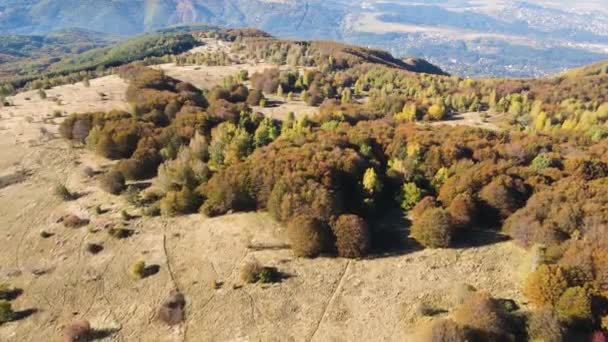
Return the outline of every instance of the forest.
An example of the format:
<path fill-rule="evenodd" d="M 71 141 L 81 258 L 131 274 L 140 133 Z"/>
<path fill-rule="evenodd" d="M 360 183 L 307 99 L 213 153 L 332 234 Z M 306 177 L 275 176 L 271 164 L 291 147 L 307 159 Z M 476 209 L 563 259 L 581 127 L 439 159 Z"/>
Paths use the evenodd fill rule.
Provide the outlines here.
<path fill-rule="evenodd" d="M 252 74 L 239 73 L 229 77 L 213 89 L 202 90 L 140 63 L 130 63 L 114 71 L 129 84 L 126 96 L 132 110 L 73 114 L 60 125 L 61 136 L 117 163 L 99 180 L 99 186 L 112 195 L 122 194 L 149 216 L 203 215 L 209 217 L 244 211 L 265 211 L 286 227 L 289 243 L 296 256 L 359 258 L 385 254 L 400 248 L 403 232 L 382 229 L 376 222 L 395 211 L 403 218 L 409 235 L 422 248 L 464 248 L 480 243 L 480 235 L 512 239 L 523 248 L 538 250 L 539 266 L 526 279 L 522 288 L 532 310 L 523 313 L 505 301 L 479 291 L 467 297 L 451 319 L 436 319 L 428 333 L 431 341 L 560 341 L 589 336 L 603 342 L 608 326 L 608 153 L 608 68 L 601 66 L 544 79 L 524 80 L 500 79 L 464 79 L 443 74 L 428 74 L 409 71 L 402 62 L 377 51 L 328 42 L 291 42 L 244 32 L 223 36 L 233 42 L 232 49 L 252 58 L 271 61 L 279 67 Z M 296 97 L 318 108 L 316 115 L 297 118 L 291 113 L 283 120 L 269 119 L 251 107 L 266 106 L 269 93 L 286 99 Z M 477 112 L 501 118 L 500 129 L 493 130 L 461 126 L 436 125 L 462 112 Z M 162 58 L 181 64 L 216 65 L 220 59 L 210 55 L 176 54 Z M 153 186 L 143 191 L 132 182 L 150 179 Z"/>

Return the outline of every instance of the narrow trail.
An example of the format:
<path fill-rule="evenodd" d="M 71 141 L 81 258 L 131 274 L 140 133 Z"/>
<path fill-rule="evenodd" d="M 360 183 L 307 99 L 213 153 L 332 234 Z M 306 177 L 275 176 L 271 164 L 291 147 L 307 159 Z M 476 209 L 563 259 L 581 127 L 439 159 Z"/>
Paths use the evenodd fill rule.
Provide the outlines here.
<path fill-rule="evenodd" d="M 313 340 L 328 312 L 330 307 L 334 301 L 341 289 L 346 275 L 351 264 L 353 260 L 349 260 L 344 268 L 342 272 L 339 280 L 334 290 L 333 291 L 332 295 L 325 306 L 322 314 L 319 319 L 311 336 L 306 340 L 309 342 Z"/>

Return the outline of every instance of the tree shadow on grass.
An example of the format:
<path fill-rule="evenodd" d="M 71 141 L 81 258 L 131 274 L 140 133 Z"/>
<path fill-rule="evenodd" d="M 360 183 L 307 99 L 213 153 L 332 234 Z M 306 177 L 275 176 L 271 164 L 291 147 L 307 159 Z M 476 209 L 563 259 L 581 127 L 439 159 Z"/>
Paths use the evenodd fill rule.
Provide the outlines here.
<path fill-rule="evenodd" d="M 379 258 L 404 255 L 425 249 L 424 247 L 416 241 L 409 237 L 412 223 L 404 214 L 400 208 L 393 208 L 383 213 L 374 219 L 370 220 L 371 240 L 371 250 L 368 258 Z M 510 240 L 510 237 L 502 233 L 498 229 L 468 228 L 463 228 L 455 233 L 456 237 L 453 241 L 450 249 L 461 249 L 485 246 L 499 243 Z"/>
<path fill-rule="evenodd" d="M 117 329 L 94 329 L 87 337 L 87 341 L 89 341 L 102 340 L 110 337 L 119 330 Z"/>
<path fill-rule="evenodd" d="M 15 311 L 13 317 L 12 321 L 19 321 L 25 319 L 30 316 L 38 312 L 38 311 L 39 310 L 31 308 L 33 309 L 28 309 L 17 311 Z"/>
<path fill-rule="evenodd" d="M 155 264 L 152 265 L 150 265 L 146 266 L 143 272 L 143 278 L 146 278 L 154 275 L 160 272 L 160 266 Z"/>
<path fill-rule="evenodd" d="M 402 211 L 397 208 L 388 210 L 378 217 L 370 221 L 371 238 L 371 250 L 368 258 L 379 258 L 404 255 L 424 249 L 421 245 L 409 237 L 409 231 L 412 223 L 404 216 Z"/>
<path fill-rule="evenodd" d="M 510 237 L 504 234 L 497 230 L 492 229 L 468 228 L 463 228 L 467 230 L 463 232 L 456 237 L 451 248 L 456 249 L 463 249 L 491 245 L 503 242 L 510 240 Z"/>
<path fill-rule="evenodd" d="M 12 301 L 16 299 L 23 294 L 23 290 L 18 288 L 14 288 L 8 290 L 0 291 L 0 300 L 3 300 Z"/>

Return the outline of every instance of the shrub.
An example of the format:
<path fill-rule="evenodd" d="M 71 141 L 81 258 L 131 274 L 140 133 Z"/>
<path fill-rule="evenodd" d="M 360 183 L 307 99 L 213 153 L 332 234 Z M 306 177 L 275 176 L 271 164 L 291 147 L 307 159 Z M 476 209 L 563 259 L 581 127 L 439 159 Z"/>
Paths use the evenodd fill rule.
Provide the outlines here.
<path fill-rule="evenodd" d="M 508 321 L 505 314 L 498 305 L 497 301 L 492 298 L 486 293 L 481 292 L 477 292 L 466 298 L 463 304 L 455 309 L 453 316 L 456 323 L 466 326 L 474 330 L 479 340 L 501 340 L 508 335 Z"/>
<path fill-rule="evenodd" d="M 364 219 L 356 215 L 348 214 L 339 216 L 335 223 L 331 226 L 336 240 L 336 247 L 339 256 L 349 258 L 356 258 L 364 256 L 368 251 L 370 243 L 370 235 L 368 226 Z"/>
<path fill-rule="evenodd" d="M 5 300 L 0 300 L 0 325 L 11 321 L 15 318 L 15 312 L 13 311 L 11 303 Z"/>
<path fill-rule="evenodd" d="M 63 217 L 63 225 L 67 228 L 79 228 L 89 224 L 90 220 L 81 218 L 76 215 L 73 214 L 69 214 Z"/>
<path fill-rule="evenodd" d="M 75 199 L 77 197 L 71 192 L 70 192 L 68 188 L 63 184 L 57 184 L 54 191 L 55 191 L 56 196 L 65 201 L 70 201 Z"/>
<path fill-rule="evenodd" d="M 528 336 L 531 341 L 556 342 L 563 342 L 565 330 L 555 316 L 550 308 L 544 308 L 537 311 L 532 312 L 528 319 L 527 326 L 527 332 Z"/>
<path fill-rule="evenodd" d="M 314 257 L 327 250 L 327 229 L 323 223 L 307 215 L 302 215 L 292 218 L 287 226 L 287 233 L 291 246 L 292 250 L 297 257 Z"/>
<path fill-rule="evenodd" d="M 585 289 L 577 286 L 569 288 L 561 295 L 556 305 L 556 311 L 559 319 L 564 322 L 570 325 L 585 325 L 591 322 L 593 318 L 591 308 L 591 300 L 589 295 Z"/>
<path fill-rule="evenodd" d="M 433 248 L 448 248 L 452 240 L 453 230 L 451 224 L 450 214 L 445 210 L 440 208 L 427 209 L 417 220 L 415 220 L 411 228 L 411 236 L 423 246 Z"/>
<path fill-rule="evenodd" d="M 244 264 L 241 269 L 240 276 L 241 280 L 245 283 L 271 283 L 276 282 L 280 280 L 280 274 L 276 268 L 272 267 L 264 267 L 256 261 L 252 261 Z"/>
<path fill-rule="evenodd" d="M 100 253 L 103 249 L 103 246 L 99 244 L 93 243 L 87 243 L 86 248 L 87 251 L 92 254 L 96 254 Z"/>
<path fill-rule="evenodd" d="M 169 191 L 164 198 L 160 200 L 160 211 L 163 216 L 173 216 L 181 214 L 188 214 L 195 213 L 202 203 L 200 196 L 193 191 L 186 187 L 185 187 L 179 191 Z"/>
<path fill-rule="evenodd" d="M 149 153 L 119 161 L 115 168 L 118 171 L 127 179 L 132 180 L 142 180 L 154 176 L 160 163 L 160 157 L 156 154 Z"/>
<path fill-rule="evenodd" d="M 87 341 L 92 333 L 91 324 L 87 321 L 82 319 L 78 319 L 73 321 L 66 325 L 63 329 L 63 336 L 65 342 L 70 342 Z"/>
<path fill-rule="evenodd" d="M 90 166 L 86 166 L 83 170 L 83 174 L 87 177 L 91 178 L 95 176 L 96 175 L 96 171 L 91 167 Z"/>
<path fill-rule="evenodd" d="M 240 276 L 242 282 L 247 283 L 253 283 L 257 282 L 259 275 L 261 271 L 262 267 L 257 261 L 252 261 L 246 263 L 241 267 Z"/>
<path fill-rule="evenodd" d="M 540 265 L 538 269 L 529 275 L 526 279 L 524 283 L 523 291 L 527 299 L 534 305 L 538 307 L 542 307 L 546 305 L 554 306 L 563 293 L 568 287 L 567 277 L 561 267 L 554 265 Z"/>
<path fill-rule="evenodd" d="M 114 140 L 107 132 L 103 132 L 99 134 L 97 142 L 95 146 L 95 152 L 100 155 L 107 158 L 111 159 L 115 159 L 120 157 L 120 153 L 118 144 Z M 90 144 L 95 143 L 92 140 Z"/>
<path fill-rule="evenodd" d="M 111 227 L 113 228 L 108 229 L 108 234 L 112 237 L 118 239 L 124 239 L 130 237 L 133 233 L 133 231 L 129 229 L 123 228 Z"/>
<path fill-rule="evenodd" d="M 125 180 L 125 176 L 119 171 L 113 170 L 103 175 L 100 179 L 100 185 L 101 189 L 111 194 L 115 195 L 119 194 L 126 189 Z"/>
<path fill-rule="evenodd" d="M 158 319 L 165 323 L 169 325 L 175 325 L 181 323 L 184 319 L 185 314 L 184 311 L 186 304 L 185 298 L 183 294 L 176 290 L 172 290 L 168 296 L 162 303 L 158 311 L 157 315 Z"/>
<path fill-rule="evenodd" d="M 279 281 L 281 277 L 281 275 L 277 268 L 273 267 L 262 267 L 261 271 L 259 273 L 257 282 L 265 284 L 270 283 L 274 283 Z"/>
<path fill-rule="evenodd" d="M 130 272 L 135 278 L 142 279 L 146 276 L 146 264 L 145 262 L 140 260 L 140 261 L 135 262 L 132 266 L 131 265 Z"/>
<path fill-rule="evenodd" d="M 467 330 L 467 329 L 458 324 L 450 319 L 438 319 L 433 323 L 424 341 L 433 342 L 463 342 L 470 341 L 470 335 Z"/>
<path fill-rule="evenodd" d="M 411 219 L 415 221 L 415 220 L 419 219 L 424 212 L 429 209 L 436 208 L 438 207 L 435 197 L 430 196 L 426 196 L 415 205 L 410 212 Z"/>

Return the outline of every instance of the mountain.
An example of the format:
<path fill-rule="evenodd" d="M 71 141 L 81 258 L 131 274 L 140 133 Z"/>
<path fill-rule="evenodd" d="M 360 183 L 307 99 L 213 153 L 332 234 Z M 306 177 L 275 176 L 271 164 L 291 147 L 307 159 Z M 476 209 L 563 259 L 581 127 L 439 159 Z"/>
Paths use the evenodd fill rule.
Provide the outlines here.
<path fill-rule="evenodd" d="M 438 1 L 398 0 L 356 2 L 341 0 L 311 0 L 307 1 L 285 0 L 81 0 L 0 0 L 0 34 L 40 34 L 67 28 L 80 27 L 116 35 L 133 35 L 183 23 L 202 22 L 230 27 L 255 27 L 281 38 L 314 39 L 330 39 L 388 50 L 395 56 L 415 55 L 438 65 L 448 72 L 462 76 L 496 76 L 527 77 L 553 74 L 608 58 L 608 9 L 599 1 L 586 1 L 581 4 L 564 1 L 533 0 L 529 1 L 503 0 L 484 2 L 469 0 L 448 0 Z"/>
<path fill-rule="evenodd" d="M 0 81 L 38 75 L 46 70 L 55 63 L 68 56 L 76 55 L 118 42 L 117 37 L 102 33 L 80 29 L 68 29 L 40 35 L 17 35 L 13 34 L 0 36 Z"/>
<path fill-rule="evenodd" d="M 94 69 L 100 67 L 104 68 L 123 64 L 147 58 L 180 53 L 190 49 L 199 44 L 191 34 L 182 32 L 163 32 L 149 33 L 127 39 L 120 40 L 112 36 L 83 30 L 65 30 L 44 35 L 12 35 L 0 36 L 0 82 L 10 82 L 17 86 L 21 86 L 26 82 L 46 75 L 64 75 L 74 72 Z"/>
<path fill-rule="evenodd" d="M 310 52 L 344 62 L 351 66 L 361 64 L 377 64 L 414 72 L 442 75 L 449 75 L 439 67 L 419 58 L 397 59 L 386 51 L 339 43 L 332 41 L 291 41 L 278 39 L 261 30 L 253 29 L 225 29 L 209 25 L 180 25 L 166 28 L 161 30 L 124 39 L 120 39 L 104 34 L 83 30 L 65 30 L 42 35 L 12 35 L 0 36 L 0 82 L 10 82 L 13 86 L 20 87 L 32 80 L 47 76 L 60 76 L 82 71 L 90 71 L 99 68 L 103 69 L 153 57 L 161 57 L 167 55 L 176 55 L 203 44 L 199 38 L 205 38 L 211 33 L 225 41 L 234 41 L 238 38 L 251 38 L 266 49 L 278 43 L 290 45 L 307 46 Z"/>

